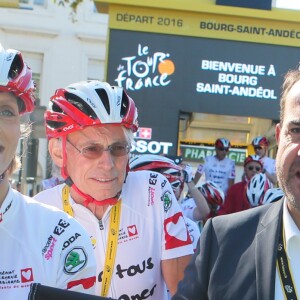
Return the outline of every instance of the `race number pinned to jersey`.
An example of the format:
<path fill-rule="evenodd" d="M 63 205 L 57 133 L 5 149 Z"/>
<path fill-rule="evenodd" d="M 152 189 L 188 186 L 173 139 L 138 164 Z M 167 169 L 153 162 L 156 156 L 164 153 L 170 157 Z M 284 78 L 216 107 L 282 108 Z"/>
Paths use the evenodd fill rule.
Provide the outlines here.
<path fill-rule="evenodd" d="M 165 219 L 164 223 L 165 241 L 166 241 L 165 246 L 167 250 L 176 248 L 188 245 L 192 243 L 191 239 L 187 230 L 187 229 L 184 218 L 181 212 L 179 212 L 174 215 L 173 216 L 166 219 Z"/>

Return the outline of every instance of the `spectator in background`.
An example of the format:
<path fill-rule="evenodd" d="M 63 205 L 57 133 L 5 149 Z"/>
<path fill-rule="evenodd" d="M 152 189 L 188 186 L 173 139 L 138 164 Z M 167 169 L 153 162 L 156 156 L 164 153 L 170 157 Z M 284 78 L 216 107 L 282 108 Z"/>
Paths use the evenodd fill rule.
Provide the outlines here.
<path fill-rule="evenodd" d="M 263 165 L 263 169 L 262 173 L 265 173 L 267 177 L 274 186 L 277 184 L 276 169 L 275 165 L 275 160 L 267 156 L 269 143 L 266 137 L 262 136 L 256 136 L 252 141 L 252 145 L 254 149 L 255 153 L 255 154 L 259 156 L 261 160 Z"/>
<path fill-rule="evenodd" d="M 204 163 L 199 165 L 195 175 L 194 182 L 196 185 L 204 173 L 206 181 L 211 181 L 217 184 L 223 191 L 226 196 L 228 188 L 234 184 L 235 176 L 235 162 L 226 156 L 228 152 L 231 145 L 229 140 L 225 138 L 218 138 L 215 142 L 215 147 L 216 155 L 209 156 L 205 157 Z"/>
<path fill-rule="evenodd" d="M 232 185 L 228 190 L 228 192 L 226 196 L 224 205 L 221 206 L 218 212 L 218 215 L 228 214 L 248 209 L 250 205 L 248 200 L 246 194 L 247 183 L 250 181 L 253 176 L 257 174 L 262 172 L 263 167 L 259 156 L 255 155 L 249 155 L 244 162 L 244 174 L 241 181 Z"/>

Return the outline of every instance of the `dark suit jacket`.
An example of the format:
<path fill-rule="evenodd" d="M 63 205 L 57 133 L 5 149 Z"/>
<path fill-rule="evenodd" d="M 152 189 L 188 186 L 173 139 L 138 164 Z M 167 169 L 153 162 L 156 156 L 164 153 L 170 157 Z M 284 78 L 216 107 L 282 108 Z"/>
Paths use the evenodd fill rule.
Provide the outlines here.
<path fill-rule="evenodd" d="M 206 299 L 215 300 L 273 300 L 275 293 L 275 282 L 277 250 L 278 245 L 279 231 L 282 221 L 283 199 L 271 204 L 228 215 L 216 217 L 207 221 L 201 234 L 200 241 L 200 246 L 195 253 L 191 262 L 186 269 L 184 279 L 179 283 L 177 293 L 171 300 L 187 299 L 192 300 L 202 300 Z"/>

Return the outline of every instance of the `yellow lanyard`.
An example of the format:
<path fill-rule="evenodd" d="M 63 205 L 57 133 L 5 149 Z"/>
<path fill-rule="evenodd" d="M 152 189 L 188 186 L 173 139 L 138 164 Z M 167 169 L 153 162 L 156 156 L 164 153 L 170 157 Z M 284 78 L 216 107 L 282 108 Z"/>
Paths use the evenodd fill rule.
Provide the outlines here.
<path fill-rule="evenodd" d="M 103 269 L 102 283 L 101 296 L 107 297 L 105 296 L 107 296 L 113 272 L 113 271 L 115 260 L 117 250 L 118 238 L 119 226 L 120 222 L 121 208 L 121 199 L 116 203 L 118 204 L 114 205 L 111 212 L 110 221 L 109 235 L 108 237 L 106 254 L 104 270 Z"/>
<path fill-rule="evenodd" d="M 278 244 L 277 255 L 277 260 L 276 265 L 278 270 L 280 281 L 284 296 L 284 299 L 289 300 L 297 300 L 298 298 L 296 288 L 294 284 L 293 273 L 292 275 L 290 263 L 285 250 L 286 248 L 286 243 L 284 227 L 283 221 L 282 220 L 282 225 L 280 231 Z"/>
<path fill-rule="evenodd" d="M 65 212 L 71 216 L 74 217 L 73 209 L 72 208 L 69 201 L 69 186 L 67 185 L 65 185 L 62 190 L 62 200 L 63 208 L 64 212 Z"/>
<path fill-rule="evenodd" d="M 110 223 L 106 254 L 105 263 L 102 277 L 102 281 L 101 296 L 107 296 L 111 281 L 115 260 L 117 249 L 119 228 L 121 212 L 121 198 L 117 203 L 117 204 L 112 207 L 110 219 Z M 74 215 L 73 210 L 70 204 L 69 199 L 69 186 L 65 185 L 62 191 L 63 210 L 67 213 L 73 217 Z"/>

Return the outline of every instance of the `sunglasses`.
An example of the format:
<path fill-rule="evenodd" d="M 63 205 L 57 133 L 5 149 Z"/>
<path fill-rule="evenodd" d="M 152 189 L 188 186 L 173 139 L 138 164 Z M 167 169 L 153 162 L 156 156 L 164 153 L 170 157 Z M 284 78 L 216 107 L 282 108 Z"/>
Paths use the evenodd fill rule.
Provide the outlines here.
<path fill-rule="evenodd" d="M 111 155 L 115 157 L 119 157 L 127 155 L 130 151 L 130 146 L 126 143 L 121 143 L 119 142 L 109 145 L 106 150 L 102 145 L 93 145 L 85 147 L 81 150 L 76 147 L 73 143 L 68 140 L 66 141 L 73 146 L 76 150 L 86 158 L 91 159 L 95 159 L 101 157 L 104 151 L 109 151 Z"/>
<path fill-rule="evenodd" d="M 260 146 L 255 146 L 254 149 L 257 150 L 261 150 L 264 149 Z"/>
<path fill-rule="evenodd" d="M 250 171 L 253 171 L 255 168 L 256 171 L 260 171 L 262 169 L 259 167 L 248 166 L 250 167 L 246 168 Z"/>
<path fill-rule="evenodd" d="M 226 153 L 229 149 L 230 148 L 218 147 L 220 148 L 216 148 L 220 151 L 226 151 Z"/>

